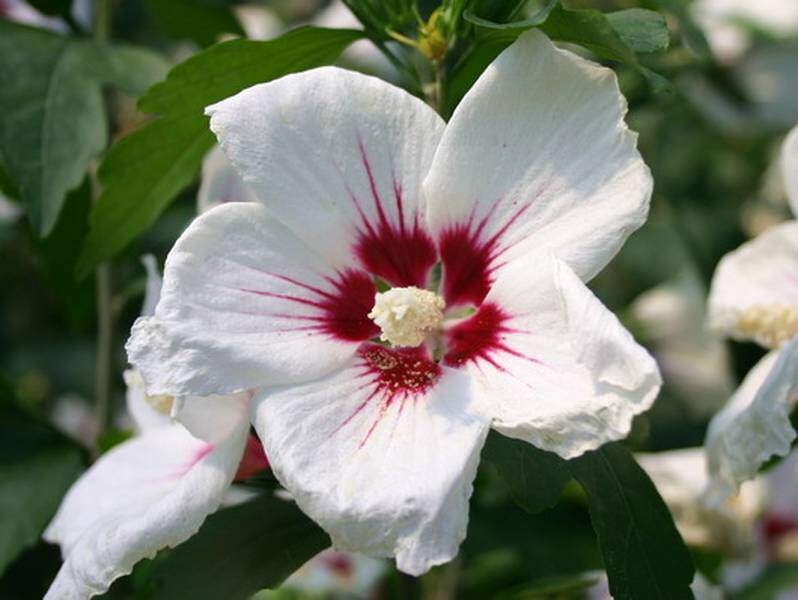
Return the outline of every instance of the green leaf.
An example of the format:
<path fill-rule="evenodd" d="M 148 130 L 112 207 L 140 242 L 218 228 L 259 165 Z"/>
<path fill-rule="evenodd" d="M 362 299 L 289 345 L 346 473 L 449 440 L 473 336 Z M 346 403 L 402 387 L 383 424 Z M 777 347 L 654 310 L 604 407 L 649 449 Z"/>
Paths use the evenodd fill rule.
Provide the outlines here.
<path fill-rule="evenodd" d="M 198 533 L 161 559 L 156 559 L 151 577 L 155 588 L 154 599 L 190 598 L 194 600 L 215 600 L 221 598 L 235 600 L 247 598 L 260 589 L 276 587 L 303 564 L 331 544 L 327 535 L 297 508 L 293 502 L 277 499 L 273 494 L 267 493 L 245 504 L 223 510 L 209 517 Z"/>
<path fill-rule="evenodd" d="M 645 0 L 644 5 L 654 8 L 664 10 L 669 13 L 674 17 L 678 24 L 681 35 L 688 48 L 701 60 L 710 60 L 713 55 L 703 30 L 694 20 L 689 9 L 690 0 Z"/>
<path fill-rule="evenodd" d="M 94 302 L 94 286 L 92 280 L 77 281 L 75 274 L 76 263 L 88 230 L 88 217 L 91 206 L 91 192 L 88 176 L 81 185 L 67 195 L 61 217 L 52 232 L 45 238 L 39 240 L 37 244 L 45 278 L 52 289 L 59 305 L 65 312 L 70 323 L 75 327 L 90 322 L 93 316 Z"/>
<path fill-rule="evenodd" d="M 512 30 L 493 30 L 482 36 L 476 41 L 474 47 L 469 50 L 454 67 L 447 81 L 447 90 L 445 96 L 447 104 L 446 109 L 446 116 L 450 115 L 462 98 L 473 85 L 481 74 L 494 59 L 520 35 L 520 31 Z"/>
<path fill-rule="evenodd" d="M 41 535 L 43 530 L 54 514 L 65 492 L 81 473 L 83 464 L 83 453 L 77 446 L 46 425 L 37 422 L 15 407 L 5 392 L 0 391 L 0 475 L 0 575 L 21 551 L 33 545 Z"/>
<path fill-rule="evenodd" d="M 28 208 L 29 219 L 35 232 L 42 237 L 48 235 L 56 224 L 67 193 L 81 183 L 91 160 L 106 148 L 107 124 L 101 84 L 112 83 L 132 93 L 138 93 L 164 75 L 164 62 L 150 51 L 127 46 L 99 46 L 91 41 L 67 37 L 36 29 L 0 21 L 0 108 L 5 116 L 0 121 L 0 151 L 9 176 L 18 185 L 21 198 Z"/>
<path fill-rule="evenodd" d="M 485 18 L 479 17 L 470 10 L 465 11 L 464 18 L 468 21 L 476 25 L 490 29 L 497 30 L 517 30 L 520 35 L 521 31 L 540 25 L 545 22 L 554 8 L 559 4 L 559 0 L 549 0 L 546 4 L 532 16 L 524 20 L 505 23 L 501 22 L 496 22 Z"/>
<path fill-rule="evenodd" d="M 19 199 L 20 194 L 16 183 L 12 179 L 8 173 L 7 169 L 5 166 L 2 155 L 0 153 L 0 196 L 5 196 L 6 198 L 15 200 Z"/>
<path fill-rule="evenodd" d="M 572 10 L 557 6 L 550 14 L 548 19 L 539 27 L 553 40 L 568 42 L 587 48 L 598 57 L 627 64 L 645 76 L 655 90 L 660 91 L 668 87 L 668 81 L 641 65 L 633 49 L 628 42 L 615 28 L 608 15 L 596 10 Z"/>
<path fill-rule="evenodd" d="M 474 15 L 480 15 L 479 19 L 492 23 L 504 23 L 510 21 L 516 17 L 528 3 L 528 0 L 473 0 L 469 3 L 470 8 L 464 12 L 464 18 L 468 21 L 475 22 L 468 18 L 467 13 Z"/>
<path fill-rule="evenodd" d="M 552 40 L 568 42 L 583 46 L 601 58 L 625 63 L 644 75 L 655 90 L 660 91 L 669 87 L 667 80 L 641 65 L 634 51 L 649 52 L 666 49 L 669 35 L 664 18 L 654 11 L 635 9 L 606 14 L 593 10 L 574 10 L 563 8 L 557 0 L 549 0 L 536 14 L 526 20 L 507 23 L 493 22 L 467 11 L 464 18 L 482 28 L 483 34 L 477 36 L 472 47 L 454 67 L 448 81 L 447 97 L 447 114 L 451 112 L 487 66 L 524 31 L 533 27 L 541 28 Z"/>
<path fill-rule="evenodd" d="M 220 37 L 226 34 L 244 36 L 244 32 L 240 24 L 228 7 L 224 5 L 200 0 L 146 0 L 145 4 L 153 19 L 170 37 L 178 39 L 188 39 L 194 41 L 201 47 L 209 46 L 219 41 Z"/>
<path fill-rule="evenodd" d="M 536 513 L 551 507 L 556 504 L 566 483 L 572 478 L 566 462 L 555 454 L 538 449 L 528 443 L 518 440 L 512 439 L 492 431 L 483 450 L 483 458 L 494 466 L 508 486 L 513 500 L 527 512 Z"/>
<path fill-rule="evenodd" d="M 27 204 L 30 221 L 38 235 L 47 235 L 55 225 L 67 192 L 79 185 L 83 178 L 90 160 L 104 149 L 107 133 L 101 89 L 86 71 L 86 62 L 95 49 L 90 42 L 76 40 L 34 29 L 0 21 L 0 108 L 4 115 L 0 122 L 0 150 L 10 175 L 18 184 L 23 201 Z"/>
<path fill-rule="evenodd" d="M 145 48 L 123 44 L 99 46 L 94 60 L 97 79 L 112 85 L 133 96 L 139 96 L 155 83 L 165 78 L 169 68 L 167 61 L 159 54 Z"/>
<path fill-rule="evenodd" d="M 173 68 L 165 81 L 155 85 L 140 99 L 139 108 L 145 112 L 174 115 L 192 112 L 202 115 L 205 107 L 253 85 L 279 78 L 285 75 L 332 63 L 349 44 L 364 37 L 363 32 L 356 30 L 301 27 L 270 41 L 234 40 L 215 45 Z"/>
<path fill-rule="evenodd" d="M 84 277 L 99 263 L 112 257 L 152 224 L 178 193 L 193 181 L 204 155 L 215 142 L 203 113 L 204 107 L 252 85 L 278 78 L 289 73 L 329 64 L 350 44 L 364 35 L 359 31 L 304 27 L 267 42 L 235 40 L 218 44 L 173 68 L 165 81 L 155 85 L 140 99 L 139 106 L 143 111 L 161 114 L 162 118 L 147 124 L 112 147 L 98 171 L 103 191 L 92 211 L 90 231 L 78 266 L 79 274 Z"/>
<path fill-rule="evenodd" d="M 150 122 L 134 133 L 122 139 L 112 147 L 101 164 L 98 174 L 104 189 L 90 214 L 90 228 L 77 264 L 78 278 L 88 276 L 97 264 L 115 255 L 140 233 L 149 228 L 173 199 L 193 181 L 203 157 L 215 142 L 204 118 L 190 114 L 184 117 L 169 117 Z"/>
<path fill-rule="evenodd" d="M 772 600 L 779 597 L 779 594 L 793 590 L 798 586 L 798 564 L 794 563 L 775 564 L 768 567 L 751 583 L 736 594 L 732 596 L 733 600 Z"/>
<path fill-rule="evenodd" d="M 605 14 L 612 27 L 635 53 L 651 53 L 667 50 L 669 43 L 669 33 L 665 17 L 656 11 L 634 8 Z"/>
<path fill-rule="evenodd" d="M 592 523 L 597 535 L 608 575 L 611 593 L 616 600 L 650 599 L 675 600 L 694 598 L 689 586 L 695 573 L 690 556 L 666 506 L 653 484 L 628 451 L 621 444 L 613 443 L 569 461 L 571 472 L 587 493 Z"/>

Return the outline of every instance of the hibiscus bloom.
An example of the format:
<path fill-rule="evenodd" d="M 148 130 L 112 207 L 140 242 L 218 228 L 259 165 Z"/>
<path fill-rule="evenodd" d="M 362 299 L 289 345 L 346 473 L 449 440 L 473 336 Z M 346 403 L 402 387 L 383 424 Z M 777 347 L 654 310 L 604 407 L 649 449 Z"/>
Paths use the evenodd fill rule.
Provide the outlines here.
<path fill-rule="evenodd" d="M 244 479 L 269 466 L 259 441 L 251 434 L 247 409 L 251 395 L 246 392 L 225 396 L 189 399 L 179 424 L 171 418 L 180 405 L 171 395 L 147 395 L 138 370 L 125 371 L 128 410 L 138 434 L 104 454 L 70 489 L 44 535 L 46 540 L 60 545 L 64 562 L 46 597 L 56 599 L 86 598 L 105 592 L 115 579 L 130 572 L 138 560 L 154 556 L 158 550 L 178 545 L 195 533 L 208 515 L 230 497 L 230 484 L 235 479 Z M 148 276 L 142 315 L 152 315 L 160 295 L 161 281 L 153 256 L 146 256 L 144 262 Z M 221 191 L 235 173 L 222 161 L 209 159 L 204 170 L 203 188 Z M 227 194 L 220 201 L 246 197 Z M 207 418 L 213 421 L 213 429 L 203 428 Z M 243 188 L 235 187 L 235 194 L 242 194 Z"/>
<path fill-rule="evenodd" d="M 482 446 L 490 428 L 569 458 L 627 435 L 633 417 L 651 406 L 661 382 L 654 360 L 582 283 L 599 272 L 646 217 L 653 181 L 623 120 L 627 108 L 613 72 L 555 47 L 541 32 L 528 31 L 492 63 L 461 102 L 448 126 L 428 105 L 379 79 L 331 67 L 311 70 L 248 89 L 207 109 L 223 150 L 258 198 L 256 203 L 223 204 L 200 216 L 181 236 L 166 261 L 163 295 L 153 317 L 137 320 L 127 349 L 152 394 L 209 396 L 255 389 L 250 413 L 275 474 L 303 510 L 329 533 L 336 548 L 396 558 L 400 570 L 417 575 L 454 557 L 466 532 L 468 504 Z"/>
<path fill-rule="evenodd" d="M 729 402 L 713 419 L 709 427 L 705 444 L 712 479 L 708 491 L 708 500 L 719 503 L 739 487 L 740 483 L 755 476 L 761 466 L 773 455 L 784 456 L 789 452 L 796 434 L 790 422 L 790 415 L 798 396 L 798 222 L 792 220 L 771 228 L 723 258 L 719 264 L 712 281 L 709 300 L 709 325 L 739 340 L 754 341 L 771 351 L 751 370 Z M 793 212 L 798 214 L 798 125 L 786 138 L 782 148 L 781 163 L 787 193 Z"/>

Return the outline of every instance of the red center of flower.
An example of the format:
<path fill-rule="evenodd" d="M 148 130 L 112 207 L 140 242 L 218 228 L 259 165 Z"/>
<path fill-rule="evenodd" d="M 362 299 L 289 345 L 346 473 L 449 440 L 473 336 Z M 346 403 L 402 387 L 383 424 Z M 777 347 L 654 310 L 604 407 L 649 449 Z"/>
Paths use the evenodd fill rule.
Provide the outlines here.
<path fill-rule="evenodd" d="M 375 394 L 379 393 L 384 395 L 388 403 L 398 396 L 410 396 L 425 392 L 440 375 L 441 370 L 437 363 L 430 360 L 426 351 L 422 348 L 391 349 L 376 345 L 365 345 L 359 352 L 375 387 Z"/>
<path fill-rule="evenodd" d="M 368 343 L 362 345 L 358 351 L 361 369 L 361 376 L 366 380 L 361 389 L 368 389 L 368 395 L 356 408 L 352 414 L 343 421 L 336 431 L 346 426 L 368 406 L 375 402 L 378 403 L 377 415 L 360 443 L 361 447 L 367 442 L 387 410 L 396 402 L 400 402 L 399 408 L 400 414 L 406 401 L 413 401 L 423 396 L 434 384 L 441 375 L 441 367 L 430 359 L 426 349 L 422 347 L 414 348 L 392 349 L 375 344 Z"/>

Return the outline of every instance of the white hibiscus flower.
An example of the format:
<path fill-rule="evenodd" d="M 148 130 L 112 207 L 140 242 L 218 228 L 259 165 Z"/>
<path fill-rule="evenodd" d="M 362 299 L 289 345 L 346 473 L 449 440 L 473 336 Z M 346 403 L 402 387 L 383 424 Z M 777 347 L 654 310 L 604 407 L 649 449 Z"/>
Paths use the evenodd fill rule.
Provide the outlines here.
<path fill-rule="evenodd" d="M 249 393 L 190 399 L 179 412 L 182 425 L 170 417 L 178 408 L 172 395 L 147 395 L 138 370 L 132 369 L 125 372 L 128 411 L 139 433 L 101 457 L 70 489 L 44 535 L 46 540 L 60 545 L 64 562 L 46 597 L 55 600 L 83 599 L 105 592 L 115 579 L 130 572 L 138 560 L 154 556 L 158 550 L 178 545 L 195 533 L 208 515 L 216 510 L 228 496 L 232 479 L 245 478 L 267 467 L 268 463 L 258 440 L 251 434 L 248 415 Z M 143 258 L 148 273 L 143 315 L 153 314 L 162 287 L 153 256 Z M 215 424 L 211 430 L 204 426 L 210 420 Z"/>
<path fill-rule="evenodd" d="M 718 503 L 737 489 L 740 483 L 755 476 L 761 465 L 773 455 L 786 456 L 796 435 L 790 423 L 790 413 L 798 397 L 798 263 L 798 222 L 792 220 L 774 227 L 725 256 L 720 262 L 713 278 L 709 300 L 709 320 L 711 326 L 737 339 L 754 341 L 771 350 L 750 372 L 724 409 L 719 412 L 710 424 L 705 445 L 712 479 L 708 492 L 708 500 Z M 782 151 L 782 164 L 787 192 L 793 211 L 798 214 L 798 125 L 785 140 Z"/>
<path fill-rule="evenodd" d="M 582 282 L 599 272 L 646 217 L 653 181 L 623 120 L 626 108 L 613 72 L 555 47 L 542 33 L 530 30 L 495 60 L 465 97 L 447 126 L 427 104 L 378 79 L 332 67 L 316 69 L 252 87 L 207 109 L 221 146 L 260 202 L 219 205 L 198 218 L 179 239 L 166 261 L 163 295 L 154 316 L 137 321 L 127 349 L 152 394 L 205 396 L 256 389 L 250 412 L 275 474 L 303 510 L 329 533 L 336 548 L 396 558 L 399 569 L 415 575 L 454 558 L 466 531 L 469 498 L 481 448 L 490 427 L 569 458 L 627 435 L 633 417 L 651 406 L 661 384 L 656 364 Z"/>

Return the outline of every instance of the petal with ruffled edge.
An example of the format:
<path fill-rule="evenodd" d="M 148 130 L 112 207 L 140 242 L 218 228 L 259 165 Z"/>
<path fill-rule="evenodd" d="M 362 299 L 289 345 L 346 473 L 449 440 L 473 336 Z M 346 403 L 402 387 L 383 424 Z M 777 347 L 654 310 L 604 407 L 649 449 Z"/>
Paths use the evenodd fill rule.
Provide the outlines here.
<path fill-rule="evenodd" d="M 628 434 L 633 417 L 651 407 L 660 387 L 661 379 L 655 362 L 645 349 L 638 345 L 610 311 L 606 309 L 565 263 L 548 254 L 522 256 L 506 268 L 474 315 L 446 330 L 447 348 L 444 363 L 454 367 L 465 368 L 475 380 L 475 394 L 491 407 L 494 428 L 507 436 L 521 439 L 566 458 L 572 458 L 612 440 L 624 438 Z"/>
<path fill-rule="evenodd" d="M 203 162 L 201 180 L 197 196 L 197 212 L 201 214 L 218 205 L 230 202 L 256 202 L 257 198 L 252 190 L 246 184 L 227 159 L 219 146 L 215 146 L 207 155 Z"/>
<path fill-rule="evenodd" d="M 737 391 L 726 406 L 710 422 L 705 443 L 710 476 L 706 497 L 710 504 L 719 504 L 736 491 L 742 482 L 754 477 L 762 465 L 772 456 L 784 456 L 789 452 L 796 433 L 790 422 L 790 413 L 798 398 L 798 336 L 780 350 L 769 353 L 750 371 Z"/>
<path fill-rule="evenodd" d="M 468 517 L 468 503 L 480 453 L 488 428 L 488 419 L 475 409 L 466 375 L 431 362 L 422 348 L 395 350 L 372 344 L 364 344 L 350 363 L 341 370 L 313 382 L 297 386 L 262 390 L 253 403 L 253 420 L 278 479 L 292 493 L 298 505 L 330 534 L 336 548 L 378 556 L 395 556 L 399 570 L 416 575 L 453 558 L 465 536 Z"/>
<path fill-rule="evenodd" d="M 788 199 L 794 215 L 798 218 L 798 124 L 790 132 L 783 143 L 781 155 L 781 167 Z"/>
<path fill-rule="evenodd" d="M 525 32 L 487 68 L 456 109 L 444 133 L 424 185 L 430 226 L 439 244 L 444 270 L 443 287 L 447 304 L 479 304 L 505 263 L 532 250 L 552 250 L 585 281 L 598 273 L 617 252 L 628 236 L 646 220 L 652 187 L 651 174 L 636 149 L 636 134 L 629 131 L 623 119 L 627 109 L 614 72 L 555 47 L 539 30 Z"/>
<path fill-rule="evenodd" d="M 755 341 L 768 348 L 777 348 L 798 332 L 798 222 L 791 221 L 771 228 L 727 255 L 720 261 L 713 277 L 708 302 L 708 319 L 712 328 L 726 333 L 737 339 Z"/>
<path fill-rule="evenodd" d="M 338 266 L 358 264 L 396 286 L 424 286 L 436 256 L 434 245 L 424 228 L 421 182 L 427 172 L 445 123 L 429 106 L 406 92 L 379 79 L 334 67 L 325 67 L 287 76 L 249 89 L 205 109 L 224 152 L 258 196 L 276 215 L 310 246 Z"/>
<path fill-rule="evenodd" d="M 226 420 L 233 415 L 238 424 L 227 437 L 214 444 L 194 438 L 183 428 L 177 425 L 152 429 L 108 452 L 71 488 L 44 536 L 48 541 L 60 544 L 64 562 L 47 595 L 52 600 L 82 599 L 105 592 L 115 579 L 128 573 L 139 560 L 154 556 L 158 550 L 178 545 L 194 534 L 207 516 L 218 508 L 239 464 L 249 428 L 245 402 L 238 398 L 227 398 L 216 403 L 218 414 Z"/>
<path fill-rule="evenodd" d="M 154 317 L 137 320 L 127 345 L 129 360 L 140 372 L 150 393 L 179 396 L 225 394 L 269 384 L 280 384 L 316 378 L 344 363 L 353 355 L 359 343 L 374 336 L 379 331 L 367 315 L 373 304 L 376 289 L 370 276 L 359 270 L 336 270 L 325 257 L 314 252 L 258 203 L 231 203 L 216 207 L 195 220 L 175 244 L 166 261 L 163 292 Z"/>

